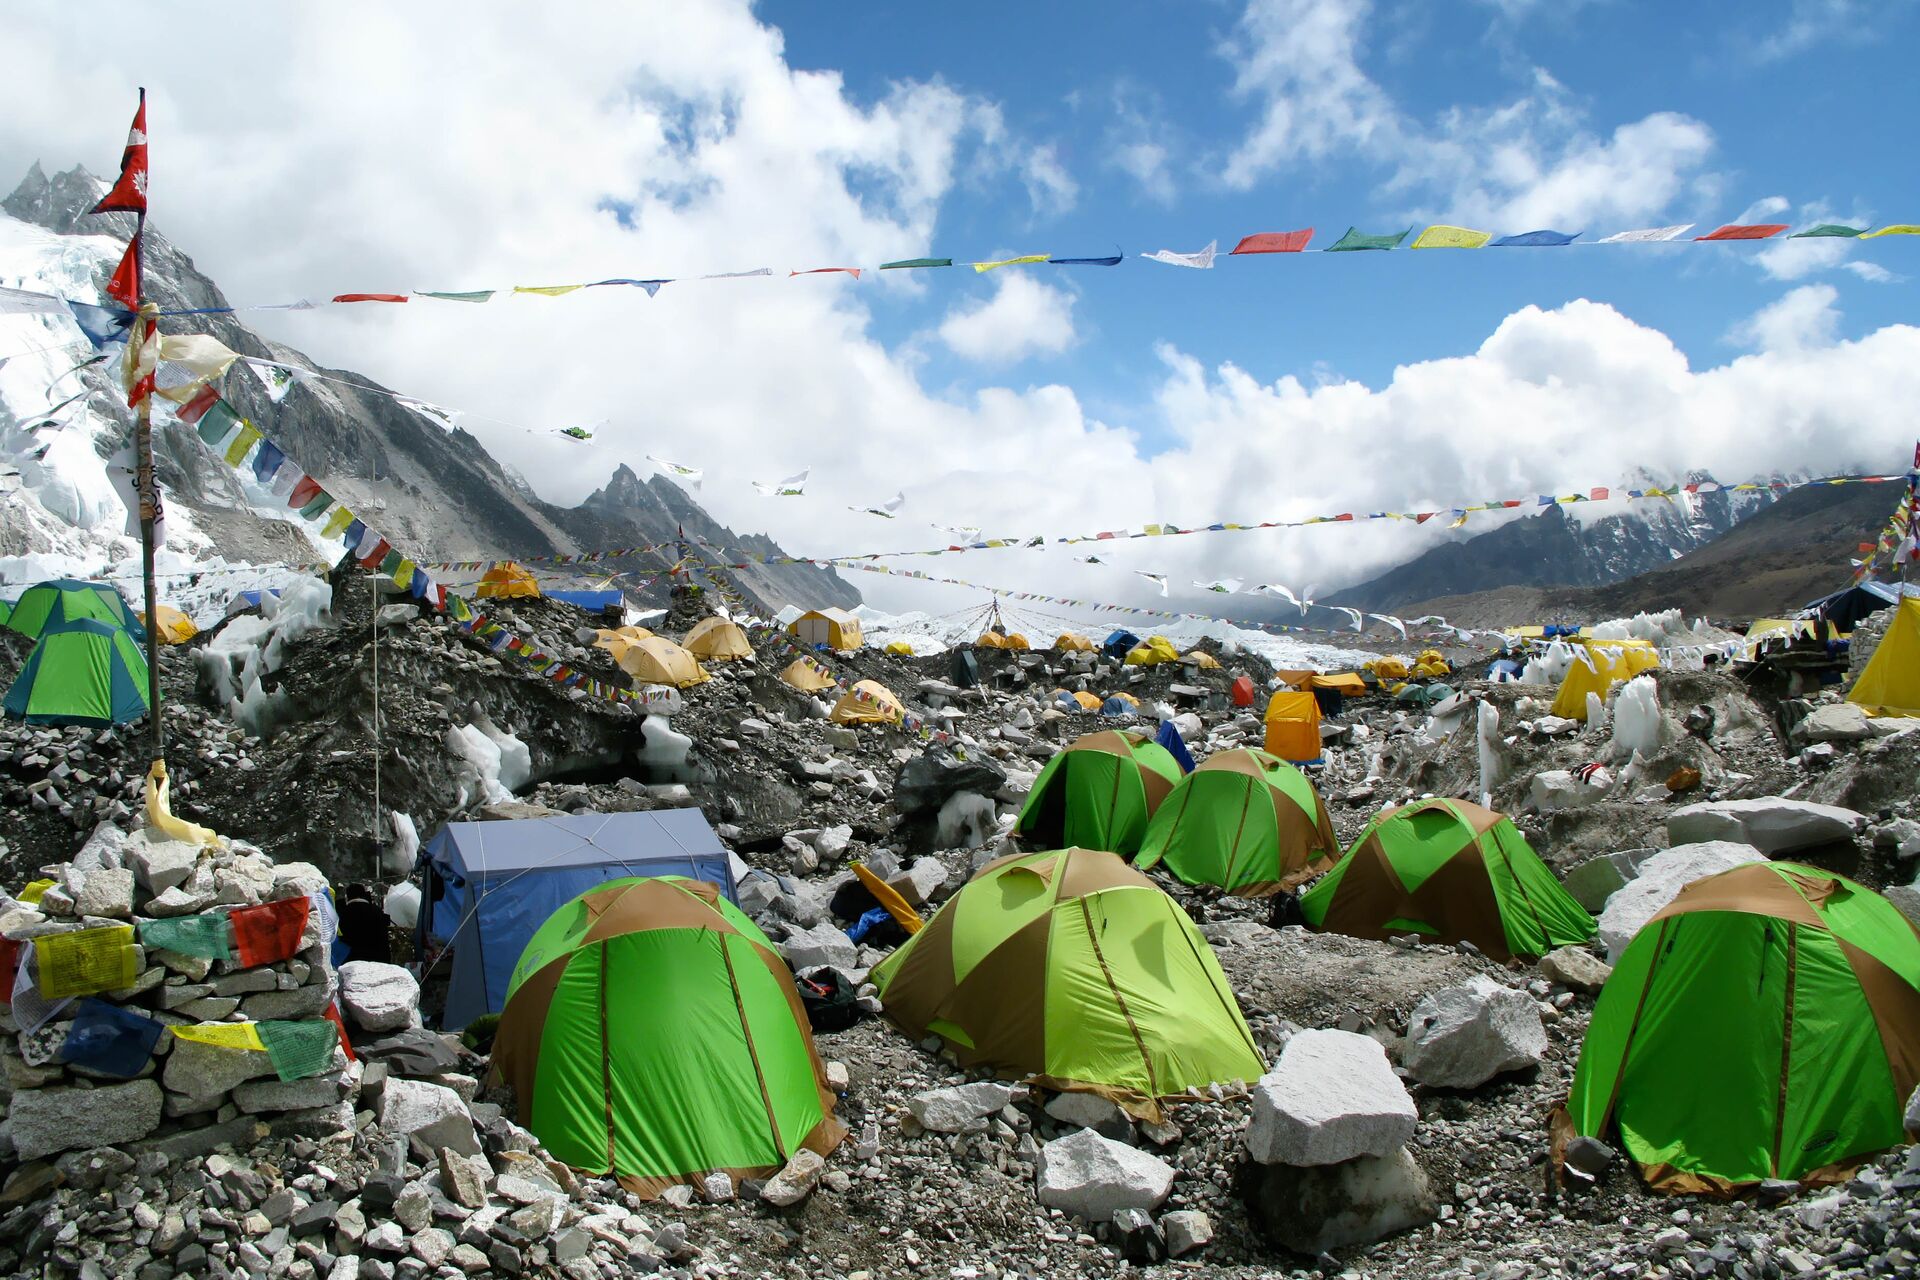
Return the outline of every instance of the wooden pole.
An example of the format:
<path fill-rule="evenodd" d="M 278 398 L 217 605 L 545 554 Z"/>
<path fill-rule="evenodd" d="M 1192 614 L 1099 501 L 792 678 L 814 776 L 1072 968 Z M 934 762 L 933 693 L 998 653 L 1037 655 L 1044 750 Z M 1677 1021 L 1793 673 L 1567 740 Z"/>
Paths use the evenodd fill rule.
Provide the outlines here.
<path fill-rule="evenodd" d="M 151 415 L 152 392 L 142 397 L 137 408 L 135 443 L 136 469 L 135 480 L 139 506 L 145 611 L 151 762 L 164 762 L 165 746 L 159 675 L 159 635 L 155 535 L 162 514 L 160 495 L 155 481 Z M 140 332 L 131 336 L 144 342 L 158 322 L 152 307 L 143 303 Z"/>

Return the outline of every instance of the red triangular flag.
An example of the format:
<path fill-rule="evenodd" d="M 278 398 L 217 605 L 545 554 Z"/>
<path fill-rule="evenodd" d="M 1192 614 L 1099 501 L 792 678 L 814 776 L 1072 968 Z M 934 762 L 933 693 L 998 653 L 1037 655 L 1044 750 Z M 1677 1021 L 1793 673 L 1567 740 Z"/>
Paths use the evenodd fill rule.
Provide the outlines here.
<path fill-rule="evenodd" d="M 138 237 L 130 241 L 122 258 L 108 282 L 107 294 L 129 310 L 138 310 L 140 303 L 141 281 L 140 243 Z"/>
<path fill-rule="evenodd" d="M 110 190 L 88 213 L 95 214 L 118 211 L 134 212 L 143 215 L 147 212 L 148 170 L 148 153 L 145 111 L 145 90 L 141 88 L 139 103 L 123 153 L 118 179 Z"/>

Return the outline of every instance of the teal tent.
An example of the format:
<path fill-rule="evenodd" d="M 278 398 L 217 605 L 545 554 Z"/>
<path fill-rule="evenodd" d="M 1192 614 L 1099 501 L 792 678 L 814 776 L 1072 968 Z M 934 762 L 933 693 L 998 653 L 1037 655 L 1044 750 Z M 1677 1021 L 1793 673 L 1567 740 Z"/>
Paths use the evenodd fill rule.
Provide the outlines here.
<path fill-rule="evenodd" d="M 65 579 L 42 582 L 28 588 L 15 603 L 4 625 L 32 639 L 38 639 L 48 630 L 68 622 L 89 619 L 120 627 L 137 639 L 144 639 L 145 629 L 118 590 L 112 584 Z"/>
<path fill-rule="evenodd" d="M 81 619 L 49 626 L 39 638 L 0 705 L 8 717 L 38 724 L 74 724 L 100 726 L 130 722 L 147 713 L 147 663 L 127 630 L 95 619 Z"/>

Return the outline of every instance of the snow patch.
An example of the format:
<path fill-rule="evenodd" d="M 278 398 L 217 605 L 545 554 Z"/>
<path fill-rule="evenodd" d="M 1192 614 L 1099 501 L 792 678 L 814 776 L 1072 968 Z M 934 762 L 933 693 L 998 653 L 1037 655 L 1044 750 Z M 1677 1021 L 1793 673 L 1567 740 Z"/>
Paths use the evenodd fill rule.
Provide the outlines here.
<path fill-rule="evenodd" d="M 216 698 L 253 737 L 269 737 L 278 728 L 287 701 L 282 693 L 267 690 L 263 679 L 281 668 L 285 645 L 331 625 L 331 587 L 316 578 L 298 577 L 287 584 L 279 598 L 263 600 L 262 614 L 237 617 L 219 630 L 195 656 Z"/>

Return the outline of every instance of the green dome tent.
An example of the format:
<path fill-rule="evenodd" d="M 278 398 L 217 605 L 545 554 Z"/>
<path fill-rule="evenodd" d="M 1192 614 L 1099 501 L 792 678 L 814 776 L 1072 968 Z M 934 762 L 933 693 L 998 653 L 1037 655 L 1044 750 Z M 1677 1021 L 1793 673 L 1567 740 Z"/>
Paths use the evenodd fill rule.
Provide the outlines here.
<path fill-rule="evenodd" d="M 1558 946 L 1583 944 L 1597 932 L 1593 918 L 1569 895 L 1508 818 L 1477 805 L 1454 799 L 1429 799 L 1377 816 L 1331 872 L 1300 896 L 1300 908 L 1310 927 L 1370 939 L 1415 932 L 1438 942 L 1470 942 L 1491 958 L 1537 957 Z"/>
<path fill-rule="evenodd" d="M 679 877 L 612 880 L 574 898 L 552 915 L 531 937 L 513 974 L 495 1038 L 494 1064 L 515 1092 L 520 1119 L 561 1162 L 595 1175 L 613 1174 L 633 1194 L 651 1197 L 677 1183 L 695 1183 L 712 1170 L 738 1179 L 775 1173 L 801 1147 L 827 1154 L 843 1136 L 790 971 L 758 928 L 711 884 Z"/>
<path fill-rule="evenodd" d="M 96 620 L 86 619 L 51 625 L 40 636 L 0 704 L 8 717 L 38 724 L 110 725 L 130 722 L 147 713 L 147 665 L 135 641 L 124 629 Z"/>
<path fill-rule="evenodd" d="M 1903 1107 L 1920 1081 L 1920 932 L 1886 899 L 1850 881 L 1804 865 L 1759 862 L 1690 883 L 1631 940 L 1597 1001 L 1566 1106 L 1555 1118 L 1556 1150 L 1575 1134 L 1598 1137 L 1616 1123 L 1623 1146 L 1656 1191 L 1720 1193 L 1771 1178 L 1816 1183 L 1844 1181 L 1860 1159 L 1903 1142 Z"/>
<path fill-rule="evenodd" d="M 1221 1080 L 1254 1081 L 1265 1067 L 1210 947 L 1177 903 L 1115 854 L 1079 848 L 1017 855 L 992 862 L 968 883 L 913 937 L 872 971 L 887 1016 L 911 1037 L 940 1036 L 963 1064 L 1034 1077 L 1051 1088 L 1098 1093 L 1146 1119 L 1161 1116 L 1158 1099 Z"/>
<path fill-rule="evenodd" d="M 95 620 L 119 627 L 138 640 L 144 638 L 144 628 L 117 589 L 110 584 L 59 579 L 39 583 L 27 589 L 15 603 L 5 625 L 30 638 L 38 639 L 50 628 L 78 620 Z"/>
<path fill-rule="evenodd" d="M 1306 777 L 1290 763 L 1258 749 L 1235 749 L 1215 754 L 1179 782 L 1151 819 L 1134 865 L 1144 870 L 1162 861 L 1184 883 L 1217 885 L 1238 896 L 1266 896 L 1286 890 L 1328 870 L 1341 851 L 1325 804 Z"/>
<path fill-rule="evenodd" d="M 1048 762 L 1040 772 L 1019 815 L 1014 835 L 1045 848 L 1078 847 L 1129 855 L 1137 852 L 1150 818 L 1183 775 L 1177 763 L 1166 749 L 1145 736 L 1117 731 L 1105 731 L 1080 737 Z"/>

